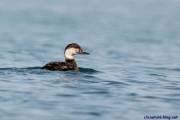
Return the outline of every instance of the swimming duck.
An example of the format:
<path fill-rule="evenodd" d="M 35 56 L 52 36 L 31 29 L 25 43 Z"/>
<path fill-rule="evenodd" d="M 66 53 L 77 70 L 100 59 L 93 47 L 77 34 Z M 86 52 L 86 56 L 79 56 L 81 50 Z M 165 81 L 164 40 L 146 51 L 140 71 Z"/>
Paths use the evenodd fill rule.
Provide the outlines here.
<path fill-rule="evenodd" d="M 65 61 L 66 62 L 50 62 L 46 64 L 46 65 L 41 68 L 42 69 L 56 71 L 66 71 L 71 70 L 79 72 L 77 71 L 79 71 L 78 67 L 74 58 L 74 55 L 79 54 L 90 54 L 82 49 L 81 48 L 77 43 L 72 43 L 68 45 L 67 45 L 64 51 Z"/>

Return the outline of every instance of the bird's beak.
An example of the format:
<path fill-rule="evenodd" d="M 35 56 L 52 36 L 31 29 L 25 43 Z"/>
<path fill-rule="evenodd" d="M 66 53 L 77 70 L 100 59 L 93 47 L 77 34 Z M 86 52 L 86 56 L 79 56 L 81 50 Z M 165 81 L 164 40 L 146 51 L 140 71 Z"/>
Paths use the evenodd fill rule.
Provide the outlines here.
<path fill-rule="evenodd" d="M 80 55 L 81 54 L 91 54 L 87 52 L 81 49 Z"/>

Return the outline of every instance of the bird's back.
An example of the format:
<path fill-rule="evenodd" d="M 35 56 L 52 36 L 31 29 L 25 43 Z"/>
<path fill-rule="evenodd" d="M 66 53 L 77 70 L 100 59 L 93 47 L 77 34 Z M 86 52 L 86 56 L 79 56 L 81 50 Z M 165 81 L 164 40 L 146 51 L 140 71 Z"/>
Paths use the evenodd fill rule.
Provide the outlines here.
<path fill-rule="evenodd" d="M 53 71 L 57 70 L 58 71 L 62 71 L 75 70 L 74 66 L 71 64 L 67 62 L 50 62 L 48 63 L 40 69 L 50 70 L 54 70 Z"/>

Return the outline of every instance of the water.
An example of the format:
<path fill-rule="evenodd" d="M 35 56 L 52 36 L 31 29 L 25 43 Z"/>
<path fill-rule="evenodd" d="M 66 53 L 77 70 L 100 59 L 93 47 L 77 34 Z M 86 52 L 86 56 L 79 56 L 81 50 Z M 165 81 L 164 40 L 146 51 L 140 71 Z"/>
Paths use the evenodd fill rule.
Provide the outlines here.
<path fill-rule="evenodd" d="M 137 1 L 129 0 L 125 1 L 121 0 L 109 0 L 97 1 L 93 0 L 89 1 L 81 0 L 76 1 L 68 0 L 33 0 L 29 1 L 19 0 L 14 1 L 10 0 L 1 0 L 0 5 L 0 102 L 0 120 L 7 120 L 68 120 L 72 119 L 81 120 L 143 120 L 145 116 L 176 116 L 180 117 L 180 54 L 180 23 L 180 2 L 177 0 L 135 0 Z M 40 67 L 51 61 L 64 61 L 63 51 L 66 45 L 73 42 L 78 43 L 91 55 L 87 56 L 79 55 L 75 56 L 77 62 L 80 69 L 79 73 L 71 72 L 62 72 L 41 70 Z"/>

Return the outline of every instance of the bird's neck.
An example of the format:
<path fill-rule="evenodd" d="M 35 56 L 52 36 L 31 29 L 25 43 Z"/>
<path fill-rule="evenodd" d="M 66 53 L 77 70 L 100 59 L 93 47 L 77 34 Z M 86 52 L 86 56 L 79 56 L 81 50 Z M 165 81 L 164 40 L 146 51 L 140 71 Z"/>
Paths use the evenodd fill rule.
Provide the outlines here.
<path fill-rule="evenodd" d="M 65 59 L 74 59 L 73 54 L 75 50 L 72 48 L 65 50 L 64 55 L 65 55 Z"/>
<path fill-rule="evenodd" d="M 76 63 L 75 59 L 65 59 L 66 62 L 72 64 L 74 66 L 75 70 L 75 71 L 79 71 L 78 67 Z"/>

